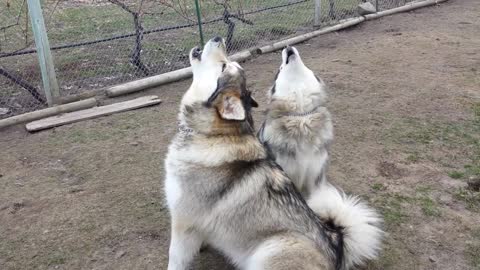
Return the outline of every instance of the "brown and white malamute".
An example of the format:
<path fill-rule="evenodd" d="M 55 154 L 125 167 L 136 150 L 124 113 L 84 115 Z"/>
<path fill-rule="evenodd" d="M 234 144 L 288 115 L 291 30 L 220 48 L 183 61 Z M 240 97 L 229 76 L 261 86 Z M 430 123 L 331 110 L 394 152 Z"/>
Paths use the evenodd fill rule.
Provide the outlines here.
<path fill-rule="evenodd" d="M 203 51 L 194 48 L 190 54 L 194 75 L 192 84 L 182 100 L 179 116 L 179 129 L 170 146 L 165 162 L 166 171 L 165 188 L 167 201 L 171 216 L 171 239 L 168 270 L 186 270 L 203 243 L 213 247 L 229 258 L 234 265 L 240 269 L 260 270 L 323 269 L 347 269 L 377 256 L 382 231 L 378 227 L 381 218 L 373 211 L 355 200 L 347 201 L 336 190 L 324 189 L 326 198 L 307 204 L 290 179 L 269 155 L 255 133 L 251 113 L 252 107 L 257 106 L 246 86 L 245 74 L 240 65 L 228 60 L 223 39 L 218 37 L 208 41 Z M 322 204 L 334 204 L 339 211 L 324 213 L 329 207 Z M 318 216 L 312 208 L 320 211 Z"/>

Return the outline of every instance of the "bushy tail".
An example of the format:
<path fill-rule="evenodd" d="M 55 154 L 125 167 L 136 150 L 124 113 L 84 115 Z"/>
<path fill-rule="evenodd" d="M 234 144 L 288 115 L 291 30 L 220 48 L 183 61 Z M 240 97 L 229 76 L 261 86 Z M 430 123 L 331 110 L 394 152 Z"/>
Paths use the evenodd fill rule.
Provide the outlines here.
<path fill-rule="evenodd" d="M 343 265 L 348 269 L 354 266 L 363 264 L 368 260 L 375 259 L 378 255 L 384 233 L 381 228 L 382 220 L 376 211 L 363 202 L 357 196 L 349 196 L 345 194 L 326 181 L 324 181 L 309 197 L 308 204 L 322 220 L 331 220 L 335 226 L 343 228 L 344 261 Z"/>

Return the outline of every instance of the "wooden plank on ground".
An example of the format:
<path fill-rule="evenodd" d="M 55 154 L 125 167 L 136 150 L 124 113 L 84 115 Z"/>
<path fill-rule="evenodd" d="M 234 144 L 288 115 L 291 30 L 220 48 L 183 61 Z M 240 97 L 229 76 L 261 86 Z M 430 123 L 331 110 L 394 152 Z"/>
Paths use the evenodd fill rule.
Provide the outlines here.
<path fill-rule="evenodd" d="M 91 108 L 89 109 L 68 113 L 39 120 L 31 122 L 26 125 L 26 129 L 31 132 L 38 131 L 46 129 L 63 125 L 77 122 L 111 114 L 135 109 L 158 104 L 162 101 L 156 96 L 145 96 L 139 98 L 127 101 L 104 106 Z"/>
<path fill-rule="evenodd" d="M 89 108 L 96 106 L 97 102 L 95 98 L 91 98 L 79 101 L 62 105 L 60 105 L 36 111 L 14 116 L 4 119 L 0 120 L 0 129 L 13 125 L 32 121 L 60 114 Z"/>

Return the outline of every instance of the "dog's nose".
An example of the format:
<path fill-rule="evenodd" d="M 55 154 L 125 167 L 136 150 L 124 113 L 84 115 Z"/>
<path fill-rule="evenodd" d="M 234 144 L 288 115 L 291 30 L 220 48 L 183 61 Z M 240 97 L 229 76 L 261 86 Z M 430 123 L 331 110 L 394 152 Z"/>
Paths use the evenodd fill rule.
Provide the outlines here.
<path fill-rule="evenodd" d="M 221 42 L 222 41 L 222 37 L 218 36 L 217 36 L 213 38 L 213 41 L 216 42 Z"/>

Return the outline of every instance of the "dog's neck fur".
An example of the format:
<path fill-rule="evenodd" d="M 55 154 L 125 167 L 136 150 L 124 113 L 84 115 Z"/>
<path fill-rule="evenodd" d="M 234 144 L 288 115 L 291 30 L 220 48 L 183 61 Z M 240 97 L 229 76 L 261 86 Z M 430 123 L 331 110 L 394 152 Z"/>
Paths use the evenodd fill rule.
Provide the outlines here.
<path fill-rule="evenodd" d="M 187 156 L 188 161 L 198 163 L 200 163 L 205 166 L 218 166 L 227 163 L 237 161 L 251 161 L 265 159 L 267 154 L 263 146 L 254 134 L 253 122 L 249 112 L 246 121 L 228 121 L 219 119 L 216 110 L 205 106 L 204 104 L 198 102 L 191 105 L 182 106 L 179 116 L 179 129 L 180 139 L 189 145 L 188 151 L 193 154 Z M 197 157 L 196 153 L 202 153 L 208 156 Z"/>
<path fill-rule="evenodd" d="M 323 98 L 312 98 L 307 102 L 303 102 L 300 107 L 296 102 L 291 102 L 293 101 L 283 98 L 272 98 L 268 106 L 267 117 L 276 118 L 286 116 L 299 116 L 297 117 L 308 116 L 314 114 L 320 107 L 324 107 L 324 103 L 325 103 Z"/>
<path fill-rule="evenodd" d="M 179 117 L 179 125 L 184 129 L 190 129 L 192 133 L 200 134 L 206 136 L 240 136 L 254 134 L 253 121 L 249 112 L 245 121 L 232 121 L 221 119 L 214 107 L 207 107 L 203 102 L 197 102 L 191 105 L 186 105 L 182 106 Z"/>
<path fill-rule="evenodd" d="M 181 108 L 186 105 L 191 105 L 195 103 L 203 100 L 207 100 L 208 98 L 213 92 L 216 88 L 217 84 L 217 79 L 221 71 L 222 70 L 217 70 L 214 72 L 204 72 L 201 69 L 197 71 L 194 67 L 194 72 L 192 84 L 183 97 L 181 104 Z M 218 69 L 218 67 L 212 64 L 207 66 L 207 68 L 212 69 Z M 204 89 L 208 89 L 210 91 L 205 91 Z"/>

